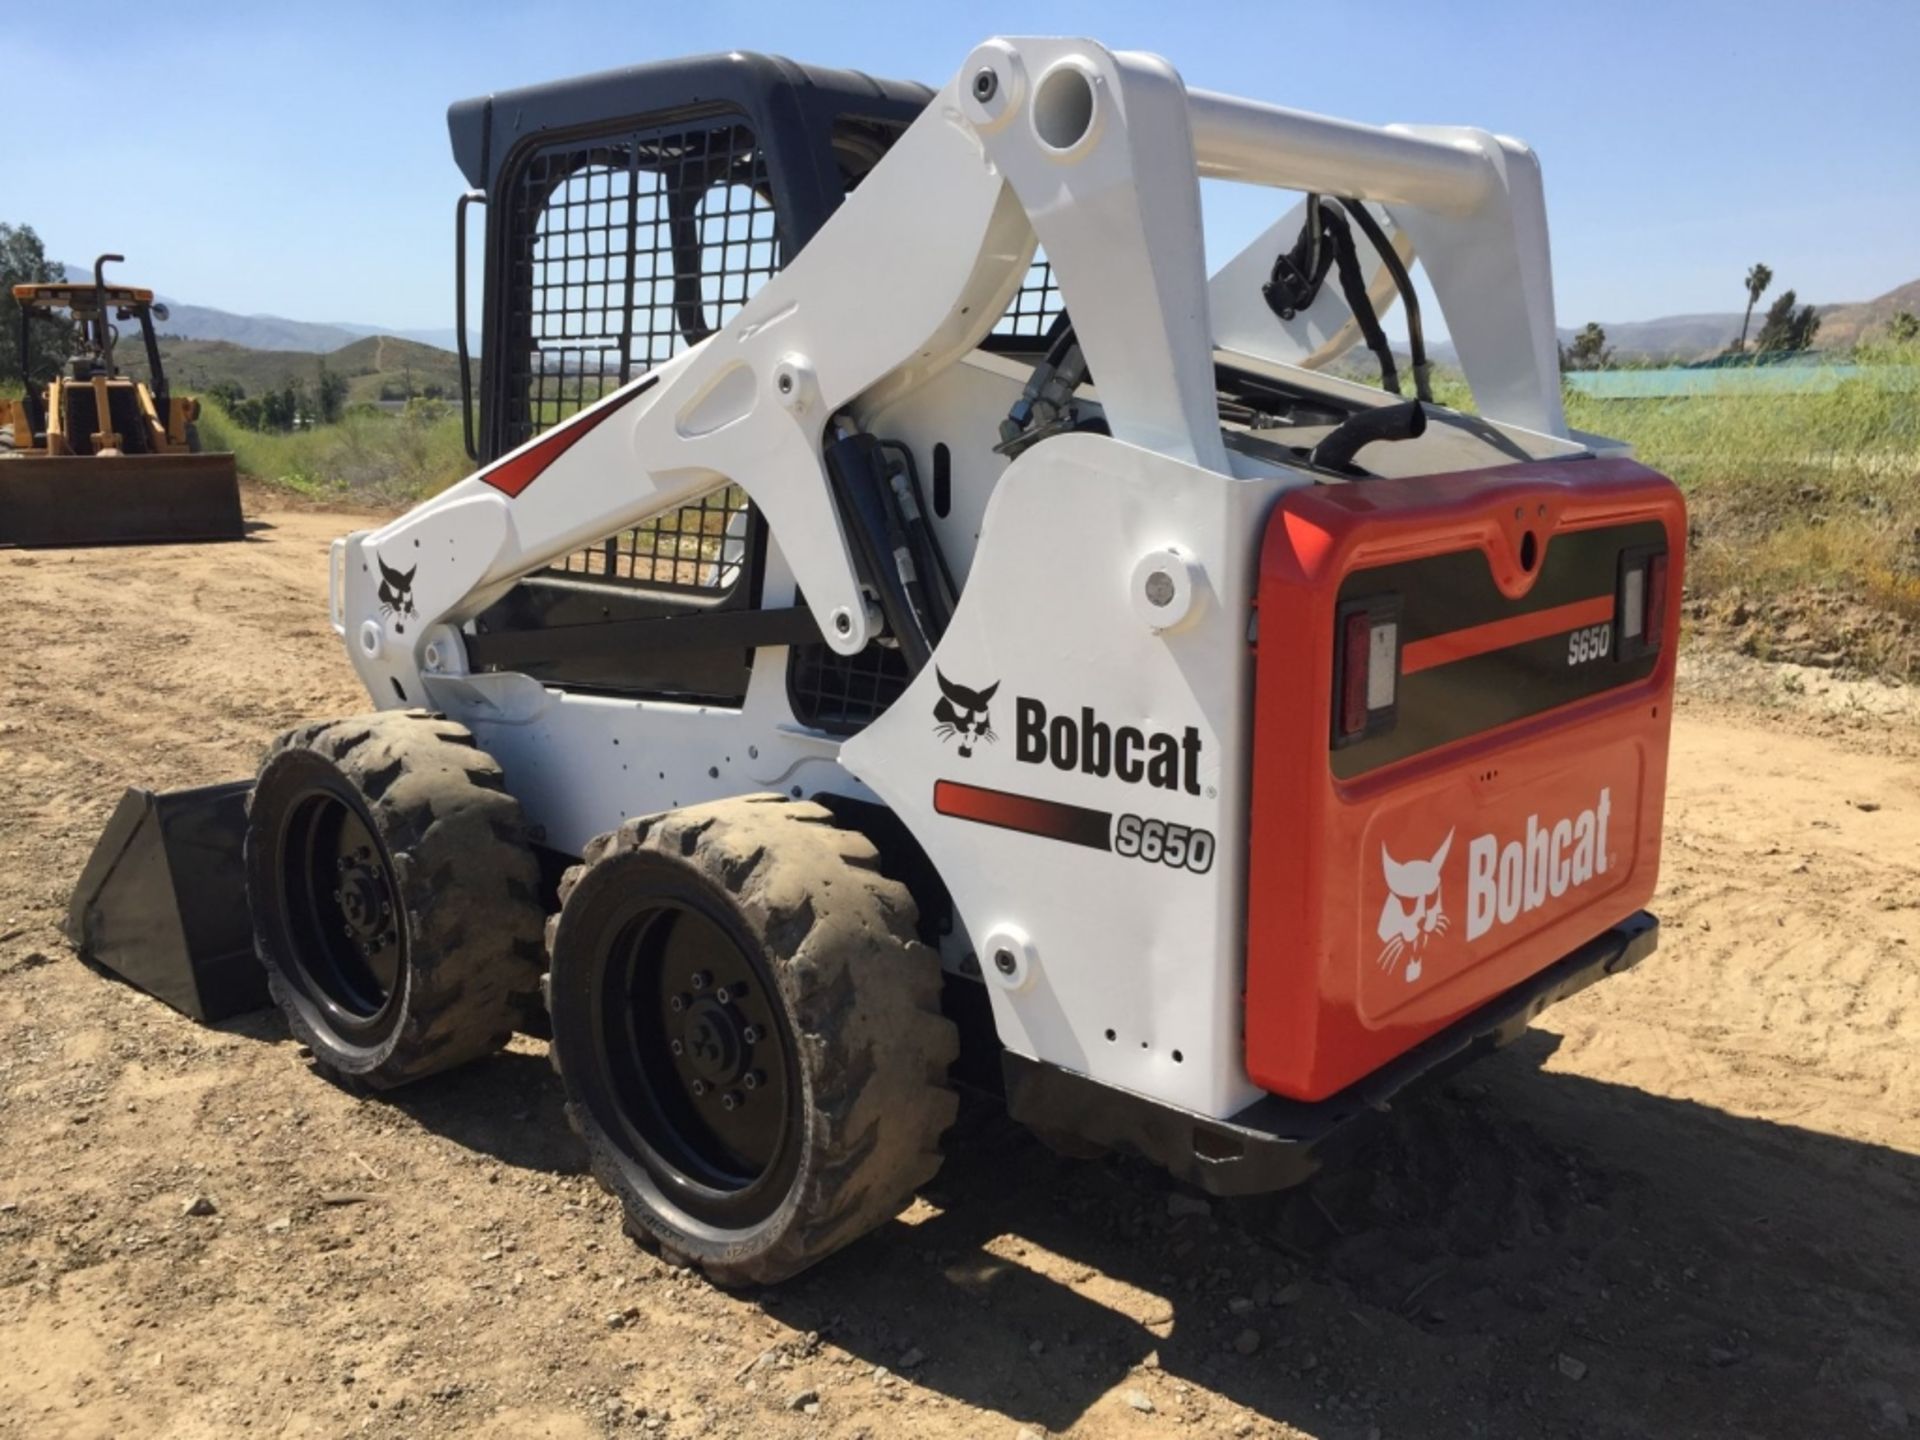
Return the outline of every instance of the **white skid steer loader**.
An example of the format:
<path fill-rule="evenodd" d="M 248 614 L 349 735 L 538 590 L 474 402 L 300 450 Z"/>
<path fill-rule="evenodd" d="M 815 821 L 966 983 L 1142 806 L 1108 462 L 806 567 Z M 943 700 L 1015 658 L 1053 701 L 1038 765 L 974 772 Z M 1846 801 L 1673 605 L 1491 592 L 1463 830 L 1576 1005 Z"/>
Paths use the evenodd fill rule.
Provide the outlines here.
<path fill-rule="evenodd" d="M 1072 38 L 991 39 L 938 91 L 740 54 L 638 68 L 461 103 L 449 115 L 457 158 L 487 218 L 476 474 L 331 553 L 331 620 L 379 713 L 300 728 L 276 742 L 245 799 L 244 886 L 271 993 L 322 1064 L 383 1088 L 489 1053 L 544 1004 L 570 1114 L 631 1228 L 725 1283 L 780 1281 L 884 1222 L 933 1174 L 960 1080 L 1000 1087 L 1012 1116 L 1062 1146 L 1130 1149 L 1221 1195 L 1275 1189 L 1305 1177 L 1332 1138 L 1414 1079 L 1516 1036 L 1542 1007 L 1650 953 L 1686 520 L 1677 490 L 1609 442 L 1569 434 L 1561 407 L 1543 190 L 1529 149 L 1469 127 L 1367 127 L 1189 89 L 1165 61 Z M 1299 192 L 1273 226 L 1209 279 L 1204 266 L 1201 177 Z M 1433 404 L 1411 266 L 1430 279 L 1478 414 Z M 115 930 L 99 875 L 75 903 L 76 934 Z M 1327 373 L 1356 344 L 1377 357 L 1380 388 Z M 1379 315 L 1404 304 L 1412 363 L 1391 352 Z"/>

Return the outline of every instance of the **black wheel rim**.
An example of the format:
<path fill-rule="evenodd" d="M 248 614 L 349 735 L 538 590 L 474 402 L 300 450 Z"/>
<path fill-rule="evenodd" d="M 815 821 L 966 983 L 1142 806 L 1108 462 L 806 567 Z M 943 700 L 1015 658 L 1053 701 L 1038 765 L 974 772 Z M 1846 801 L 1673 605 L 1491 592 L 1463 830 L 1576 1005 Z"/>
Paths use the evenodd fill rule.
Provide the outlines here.
<path fill-rule="evenodd" d="M 399 889 L 387 851 L 362 807 L 333 789 L 316 789 L 299 797 L 287 810 L 281 837 L 279 874 L 285 945 L 303 992 L 325 1011 L 330 1024 L 348 1038 L 364 1038 L 382 1030 L 400 990 L 406 961 L 405 924 Z"/>
<path fill-rule="evenodd" d="M 800 1086 L 788 1020 L 758 951 L 702 909 L 681 901 L 653 898 L 630 905 L 603 932 L 609 942 L 598 988 L 593 1036 L 597 1061 L 625 1150 L 646 1169 L 665 1200 L 697 1221 L 733 1229 L 764 1219 L 783 1200 L 795 1163 Z"/>

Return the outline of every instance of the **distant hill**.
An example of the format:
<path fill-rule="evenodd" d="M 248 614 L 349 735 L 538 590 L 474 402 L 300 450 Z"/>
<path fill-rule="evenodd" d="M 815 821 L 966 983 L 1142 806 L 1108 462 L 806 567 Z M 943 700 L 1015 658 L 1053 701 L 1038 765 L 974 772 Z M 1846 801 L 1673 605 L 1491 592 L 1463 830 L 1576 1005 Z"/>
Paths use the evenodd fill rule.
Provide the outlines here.
<path fill-rule="evenodd" d="M 218 384 L 237 384 L 249 396 L 257 396 L 295 381 L 311 387 L 317 380 L 321 364 L 349 379 L 349 404 L 404 397 L 409 387 L 416 394 L 436 393 L 451 400 L 459 395 L 458 362 L 454 353 L 403 338 L 377 335 L 353 340 L 323 355 L 299 349 L 257 349 L 229 342 L 179 338 L 165 334 L 160 341 L 163 365 L 176 392 L 199 394 Z M 145 376 L 145 357 L 139 345 L 123 339 L 115 356 L 121 367 L 134 375 Z"/>
<path fill-rule="evenodd" d="M 455 350 L 458 333 L 452 328 L 394 331 L 386 327 L 353 322 L 307 322 L 271 315 L 244 315 L 158 296 L 170 309 L 170 318 L 163 327 L 166 333 L 185 339 L 226 342 L 260 350 L 329 353 L 367 336 L 392 335 L 444 350 Z M 133 265 L 116 267 L 111 278 L 120 277 L 127 283 L 142 283 Z M 63 267 L 68 281 L 91 279 L 91 271 L 69 264 Z M 477 353 L 479 336 L 469 334 L 469 346 Z"/>
<path fill-rule="evenodd" d="M 1820 308 L 1821 326 L 1815 342 L 1822 349 L 1845 348 L 1867 340 L 1882 339 L 1887 325 L 1896 313 L 1904 311 L 1920 317 L 1920 279 L 1915 279 L 1868 302 Z"/>
<path fill-rule="evenodd" d="M 1617 359 L 1690 361 L 1720 354 L 1739 337 L 1743 312 L 1732 311 L 1662 317 L 1643 321 L 1600 321 Z M 1822 322 L 1814 344 L 1821 350 L 1842 350 L 1878 336 L 1895 313 L 1904 310 L 1920 316 L 1920 280 L 1914 280 L 1868 302 L 1816 306 Z M 1450 362 L 1458 361 L 1451 344 L 1441 340 L 1432 347 L 1436 358 Z M 1770 296 L 1756 306 L 1748 338 L 1758 335 Z M 1562 343 L 1570 342 L 1582 326 L 1561 326 L 1557 332 Z"/>

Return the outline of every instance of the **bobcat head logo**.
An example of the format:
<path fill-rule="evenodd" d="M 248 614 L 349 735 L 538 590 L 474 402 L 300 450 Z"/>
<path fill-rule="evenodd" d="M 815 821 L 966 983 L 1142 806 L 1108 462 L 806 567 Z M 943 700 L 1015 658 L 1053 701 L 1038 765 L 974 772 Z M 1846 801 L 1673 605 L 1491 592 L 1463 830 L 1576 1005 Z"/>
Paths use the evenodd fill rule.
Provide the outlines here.
<path fill-rule="evenodd" d="M 383 614 L 397 614 L 406 618 L 413 618 L 416 613 L 411 591 L 418 564 L 403 572 L 392 568 L 376 556 L 382 579 L 377 592 Z"/>
<path fill-rule="evenodd" d="M 974 690 L 955 684 L 936 668 L 936 674 L 942 694 L 934 709 L 935 732 L 943 740 L 958 737 L 957 753 L 962 758 L 969 758 L 978 742 L 993 743 L 998 738 L 992 727 L 988 707 L 999 686 L 998 681 L 982 690 Z"/>
<path fill-rule="evenodd" d="M 1397 862 L 1382 844 L 1382 864 L 1389 892 L 1378 922 L 1377 934 L 1383 945 L 1377 963 L 1390 974 L 1405 957 L 1404 980 L 1411 985 L 1419 979 L 1423 967 L 1420 957 L 1432 936 L 1445 933 L 1450 925 L 1442 900 L 1442 871 L 1454 836 L 1452 830 L 1429 860 Z"/>

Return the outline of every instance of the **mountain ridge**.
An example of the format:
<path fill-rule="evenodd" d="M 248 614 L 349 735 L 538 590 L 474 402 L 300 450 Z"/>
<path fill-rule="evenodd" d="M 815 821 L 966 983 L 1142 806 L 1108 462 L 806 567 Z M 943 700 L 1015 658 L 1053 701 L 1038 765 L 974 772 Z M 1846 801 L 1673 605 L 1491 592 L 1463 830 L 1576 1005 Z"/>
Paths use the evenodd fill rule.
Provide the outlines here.
<path fill-rule="evenodd" d="M 310 322 L 268 314 L 242 315 L 212 307 L 166 299 L 171 315 L 160 331 L 183 340 L 222 341 L 259 350 L 327 355 L 366 337 L 386 335 L 450 352 L 457 350 L 458 332 L 452 327 L 399 330 L 356 322 Z M 1738 338 L 1743 320 L 1742 311 L 1679 314 L 1636 321 L 1599 322 L 1615 355 L 1622 359 L 1700 359 L 1723 352 Z M 1823 324 L 1815 342 L 1820 349 L 1844 348 L 1860 342 L 1902 310 L 1920 314 L 1920 278 L 1868 300 L 1815 306 Z M 1458 358 L 1449 340 L 1436 340 L 1431 347 L 1435 358 L 1450 361 Z M 1570 342 L 1583 326 L 1560 326 L 1557 333 L 1563 343 Z M 68 280 L 89 279 L 91 273 L 71 265 L 64 266 Z M 1756 305 L 1749 337 L 1756 332 L 1766 309 Z M 479 336 L 469 333 L 469 351 L 478 355 Z"/>
<path fill-rule="evenodd" d="M 317 322 L 296 320 L 271 314 L 244 315 L 155 294 L 169 308 L 169 320 L 156 328 L 163 334 L 186 340 L 222 341 L 260 350 L 327 354 L 370 336 L 390 336 L 452 352 L 457 348 L 457 331 L 452 327 L 421 329 L 399 329 L 356 322 Z M 63 266 L 65 278 L 71 282 L 91 280 L 91 271 L 69 264 Z M 469 347 L 477 353 L 478 337 L 469 333 Z"/>

